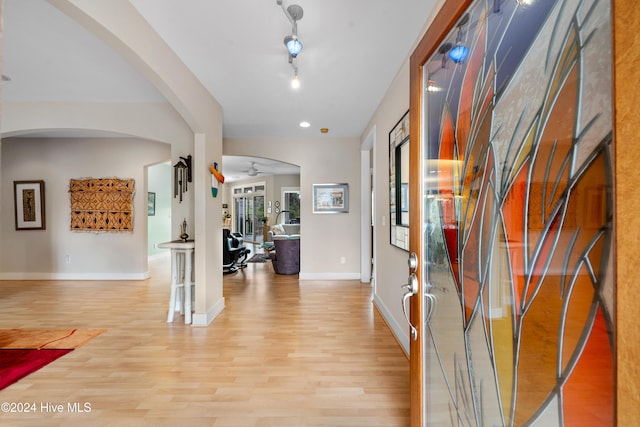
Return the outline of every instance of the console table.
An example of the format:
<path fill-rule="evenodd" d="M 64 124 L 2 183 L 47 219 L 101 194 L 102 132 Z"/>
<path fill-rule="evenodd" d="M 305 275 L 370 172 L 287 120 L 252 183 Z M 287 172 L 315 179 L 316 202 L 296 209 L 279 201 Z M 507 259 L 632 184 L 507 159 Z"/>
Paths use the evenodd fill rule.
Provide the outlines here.
<path fill-rule="evenodd" d="M 179 302 L 179 311 L 184 314 L 184 320 L 185 324 L 191 324 L 192 320 L 192 287 L 194 283 L 192 276 L 193 256 L 195 248 L 195 244 L 194 240 L 175 240 L 173 241 L 161 243 L 156 246 L 159 248 L 167 248 L 171 250 L 171 268 L 172 274 L 170 299 L 167 320 L 167 322 L 173 322 L 174 314 L 176 307 L 176 302 Z M 179 294 L 182 289 L 183 294 Z"/>

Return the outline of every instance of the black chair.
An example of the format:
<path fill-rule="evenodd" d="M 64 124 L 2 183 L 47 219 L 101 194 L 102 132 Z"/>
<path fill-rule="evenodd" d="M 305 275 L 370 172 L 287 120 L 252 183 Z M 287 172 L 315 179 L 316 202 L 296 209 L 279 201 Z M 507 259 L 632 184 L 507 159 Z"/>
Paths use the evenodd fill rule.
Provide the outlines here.
<path fill-rule="evenodd" d="M 227 229 L 223 229 L 223 274 L 228 274 L 236 272 L 240 268 L 246 267 L 246 259 L 250 252 L 248 248 L 244 247 L 243 239 L 241 235 L 237 233 L 232 233 Z"/>

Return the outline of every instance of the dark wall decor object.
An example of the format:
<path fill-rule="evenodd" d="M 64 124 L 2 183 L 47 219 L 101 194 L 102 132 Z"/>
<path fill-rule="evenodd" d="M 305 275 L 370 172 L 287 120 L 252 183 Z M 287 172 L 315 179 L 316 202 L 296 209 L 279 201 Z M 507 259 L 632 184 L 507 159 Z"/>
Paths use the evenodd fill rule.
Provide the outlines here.
<path fill-rule="evenodd" d="M 409 250 L 409 202 L 408 198 L 409 180 L 409 112 L 408 110 L 389 133 L 389 174 L 390 218 L 390 243 L 393 245 L 405 250 Z"/>
<path fill-rule="evenodd" d="M 154 192 L 148 192 L 148 216 L 155 216 L 155 203 L 156 193 Z"/>
<path fill-rule="evenodd" d="M 32 181 L 14 181 L 15 230 L 42 230 L 46 229 L 45 216 L 45 204 L 44 181 L 40 180 Z"/>
<path fill-rule="evenodd" d="M 178 196 L 181 203 L 183 199 L 183 193 L 188 190 L 188 183 L 192 182 L 192 156 L 188 155 L 187 157 L 180 157 L 180 160 L 173 166 L 174 170 L 174 198 Z"/>

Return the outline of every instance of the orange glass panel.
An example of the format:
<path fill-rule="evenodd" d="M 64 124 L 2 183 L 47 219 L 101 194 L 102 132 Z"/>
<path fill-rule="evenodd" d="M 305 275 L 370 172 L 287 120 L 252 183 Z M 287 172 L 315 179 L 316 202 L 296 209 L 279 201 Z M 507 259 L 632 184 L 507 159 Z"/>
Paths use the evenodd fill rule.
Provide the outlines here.
<path fill-rule="evenodd" d="M 515 315 L 518 316 L 522 302 L 521 298 L 523 294 L 526 279 L 525 276 L 525 265 L 524 261 L 526 256 L 524 244 L 524 216 L 526 197 L 526 190 L 527 170 L 526 165 L 516 177 L 504 199 L 502 207 L 502 212 L 508 245 L 511 280 L 513 284 L 514 303 L 517 308 Z"/>
<path fill-rule="evenodd" d="M 563 388 L 564 416 L 564 423 L 568 426 L 576 426 L 597 427 L 614 425 L 614 406 L 613 357 L 611 346 L 611 331 L 607 328 L 607 323 L 601 310 L 599 309 L 586 346 L 580 357 L 578 362 Z"/>
<path fill-rule="evenodd" d="M 522 425 L 528 421 L 553 391 L 556 384 L 557 372 L 558 343 L 557 339 L 559 332 L 563 302 L 560 289 L 563 278 L 561 272 L 553 271 L 548 271 L 546 275 L 541 277 L 541 282 L 535 290 L 535 298 L 531 297 L 527 302 L 527 307 L 519 319 L 520 329 L 520 340 L 518 350 L 518 364 L 517 371 L 518 379 L 516 396 L 515 417 L 516 425 Z"/>

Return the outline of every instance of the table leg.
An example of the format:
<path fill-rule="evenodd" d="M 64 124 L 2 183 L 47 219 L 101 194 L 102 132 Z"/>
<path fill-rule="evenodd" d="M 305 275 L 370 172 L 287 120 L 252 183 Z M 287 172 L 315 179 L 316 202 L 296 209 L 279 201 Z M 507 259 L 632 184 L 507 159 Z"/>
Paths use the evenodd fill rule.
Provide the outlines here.
<path fill-rule="evenodd" d="M 168 311 L 167 322 L 172 322 L 174 318 L 174 314 L 176 301 L 177 287 L 179 282 L 178 273 L 177 252 L 172 250 L 171 253 L 171 263 L 172 279 L 171 286 L 169 307 Z"/>
<path fill-rule="evenodd" d="M 183 282 L 184 290 L 185 324 L 192 324 L 192 300 L 191 295 L 192 289 L 192 257 L 193 251 L 187 250 L 185 253 L 185 273 Z"/>

